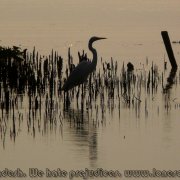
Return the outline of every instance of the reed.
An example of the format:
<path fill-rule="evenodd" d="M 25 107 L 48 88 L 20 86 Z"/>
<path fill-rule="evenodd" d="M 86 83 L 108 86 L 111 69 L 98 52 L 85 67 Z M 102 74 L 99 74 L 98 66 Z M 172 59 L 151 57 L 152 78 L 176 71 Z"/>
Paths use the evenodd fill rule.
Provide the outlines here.
<path fill-rule="evenodd" d="M 16 140 L 18 132 L 17 128 L 21 129 L 22 122 L 26 120 L 27 128 L 27 132 L 35 138 L 38 133 L 44 135 L 50 132 L 56 132 L 58 127 L 62 133 L 63 124 L 65 120 L 69 119 L 71 126 L 81 127 L 87 123 L 93 122 L 94 126 L 106 125 L 108 117 L 113 117 L 117 111 L 119 119 L 123 117 L 123 112 L 127 110 L 134 112 L 134 117 L 138 119 L 144 116 L 147 120 L 151 114 L 150 103 L 150 97 L 155 97 L 160 91 L 164 97 L 164 107 L 167 113 L 173 108 L 179 109 L 179 102 L 172 106 L 171 105 L 169 96 L 174 83 L 177 85 L 180 83 L 180 71 L 176 79 L 176 72 L 172 71 L 165 82 L 165 73 L 158 70 L 157 66 L 152 62 L 150 69 L 149 66 L 150 63 L 148 58 L 145 59 L 146 62 L 144 68 L 139 70 L 136 66 L 131 63 L 123 63 L 121 67 L 117 60 L 112 59 L 105 61 L 102 59 L 98 62 L 100 65 L 95 72 L 90 75 L 87 82 L 81 86 L 74 88 L 66 94 L 61 91 L 61 87 L 69 75 L 73 70 L 75 66 L 70 48 L 68 49 L 67 62 L 57 52 L 52 49 L 51 53 L 47 56 L 40 55 L 34 46 L 33 52 L 21 51 L 17 48 L 16 56 L 13 52 L 15 52 L 15 48 L 10 52 L 9 48 L 5 49 L 3 53 L 0 57 L 0 103 L 0 136 L 3 141 L 8 132 L 12 140 Z M 86 53 L 83 50 L 82 53 L 78 52 L 79 62 L 84 61 L 89 61 Z M 12 120 L 12 124 L 9 131 L 7 131 L 7 123 Z M 157 105 L 158 116 L 161 113 L 159 105 Z"/>

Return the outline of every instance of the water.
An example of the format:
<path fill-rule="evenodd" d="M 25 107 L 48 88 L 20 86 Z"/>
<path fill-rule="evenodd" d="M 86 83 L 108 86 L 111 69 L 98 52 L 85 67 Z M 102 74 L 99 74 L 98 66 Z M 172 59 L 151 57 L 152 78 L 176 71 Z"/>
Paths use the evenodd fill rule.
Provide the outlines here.
<path fill-rule="evenodd" d="M 176 74 L 176 82 L 168 93 L 162 94 L 161 72 L 165 73 L 163 82 L 165 87 L 170 70 L 168 63 L 168 70 L 164 71 L 163 67 L 164 55 L 167 61 L 167 56 L 165 50 L 160 34 L 161 30 L 168 30 L 172 40 L 180 40 L 179 35 L 180 22 L 179 21 L 179 0 L 174 0 L 170 3 L 168 0 L 148 1 L 137 0 L 133 1 L 87 1 L 79 0 L 75 1 L 71 0 L 53 1 L 47 0 L 43 1 L 27 0 L 29 1 L 17 0 L 13 1 L 7 0 L 0 0 L 0 15 L 1 19 L 0 30 L 0 45 L 18 45 L 31 51 L 35 45 L 41 54 L 49 54 L 52 48 L 57 51 L 64 59 L 66 65 L 68 47 L 70 46 L 74 62 L 78 62 L 77 51 L 84 49 L 88 52 L 88 56 L 92 57 L 87 48 L 87 43 L 90 36 L 95 35 L 103 36 L 109 39 L 97 42 L 95 46 L 100 57 L 109 62 L 111 57 L 118 62 L 118 70 L 117 77 L 120 77 L 122 65 L 124 60 L 125 66 L 129 60 L 134 63 L 136 69 L 142 69 L 144 63 L 147 78 L 153 61 L 158 66 L 159 78 L 157 92 L 151 93 L 147 93 L 143 85 L 139 96 L 140 89 L 133 88 L 132 93 L 136 98 L 141 97 L 141 102 L 134 98 L 134 105 L 129 108 L 122 95 L 119 100 L 116 87 L 114 98 L 109 98 L 108 91 L 104 90 L 104 103 L 101 105 L 101 93 L 98 94 L 97 100 L 92 100 L 92 108 L 86 109 L 89 105 L 85 104 L 83 114 L 81 110 L 81 102 L 77 107 L 77 99 L 73 98 L 69 109 L 64 111 L 63 102 L 63 98 L 57 95 L 53 97 L 53 101 L 56 105 L 52 112 L 51 116 L 46 116 L 45 111 L 46 95 L 42 97 L 42 109 L 36 111 L 37 114 L 33 116 L 34 109 L 29 114 L 29 97 L 26 92 L 23 96 L 18 95 L 18 104 L 15 108 L 16 134 L 15 140 L 10 132 L 13 128 L 13 115 L 12 108 L 7 116 L 0 113 L 7 121 L 7 130 L 4 135 L 1 131 L 0 150 L 1 161 L 0 166 L 1 171 L 5 168 L 14 169 L 18 167 L 28 173 L 28 168 L 33 167 L 45 170 L 45 168 L 55 169 L 60 168 L 68 171 L 72 169 L 95 169 L 99 167 L 110 170 L 119 170 L 122 172 L 126 169 L 169 169 L 174 170 L 179 169 L 180 162 L 179 153 L 180 144 L 179 131 L 179 105 L 180 101 L 178 97 L 180 88 L 179 83 L 179 70 Z M 180 45 L 173 45 L 174 54 L 179 65 L 179 56 Z M 28 125 L 29 117 L 34 118 L 34 124 Z M 135 75 L 140 75 L 145 70 L 135 70 Z M 102 64 L 99 60 L 97 69 L 101 69 L 102 75 Z M 50 117 L 54 120 L 52 127 L 48 119 Z M 89 100 L 87 93 L 85 102 Z M 148 64 L 146 67 L 146 60 L 148 57 Z M 76 122 L 83 119 L 83 123 Z M 32 103 L 36 99 L 32 97 Z M 65 76 L 64 70 L 62 75 Z"/>

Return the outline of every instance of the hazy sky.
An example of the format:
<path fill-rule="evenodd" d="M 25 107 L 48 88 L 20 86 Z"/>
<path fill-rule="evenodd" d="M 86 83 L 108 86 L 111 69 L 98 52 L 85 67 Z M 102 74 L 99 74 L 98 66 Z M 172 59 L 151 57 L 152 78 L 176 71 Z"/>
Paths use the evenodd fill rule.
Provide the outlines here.
<path fill-rule="evenodd" d="M 46 50 L 53 48 L 65 49 L 70 45 L 77 46 L 77 49 L 85 47 L 86 48 L 89 37 L 93 35 L 108 36 L 108 40 L 102 47 L 106 50 L 105 54 L 108 56 L 116 56 L 124 54 L 125 57 L 129 52 L 126 53 L 127 45 L 138 44 L 147 44 L 152 46 L 153 43 L 161 41 L 160 30 L 167 30 L 172 34 L 174 39 L 180 39 L 179 28 L 180 30 L 180 9 L 180 0 L 108 0 L 57 0 L 0 0 L 0 18 L 1 22 L 0 27 L 0 31 L 1 35 L 0 40 L 7 44 L 16 43 L 31 47 L 35 45 L 39 47 L 39 49 Z M 130 54 L 138 53 L 141 54 L 141 50 L 139 50 L 135 47 L 130 51 Z M 145 47 L 142 51 L 146 53 L 149 47 Z M 153 46 L 152 48 L 152 53 L 156 54 L 157 46 L 153 51 Z M 120 53 L 119 49 L 123 50 Z M 123 49 L 125 45 L 126 49 Z M 117 48 L 112 48 L 112 46 Z"/>

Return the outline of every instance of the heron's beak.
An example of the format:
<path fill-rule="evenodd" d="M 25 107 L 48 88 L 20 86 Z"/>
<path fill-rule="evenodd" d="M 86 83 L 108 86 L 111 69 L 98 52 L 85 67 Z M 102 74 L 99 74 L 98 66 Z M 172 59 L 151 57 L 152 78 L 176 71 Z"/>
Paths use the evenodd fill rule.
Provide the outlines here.
<path fill-rule="evenodd" d="M 104 39 L 108 39 L 104 37 L 99 37 L 98 40 Z"/>

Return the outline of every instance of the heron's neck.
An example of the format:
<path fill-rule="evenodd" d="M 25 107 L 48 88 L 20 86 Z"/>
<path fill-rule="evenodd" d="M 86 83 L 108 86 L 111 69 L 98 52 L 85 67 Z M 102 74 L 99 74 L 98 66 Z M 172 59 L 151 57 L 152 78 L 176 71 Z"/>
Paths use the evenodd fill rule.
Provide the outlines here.
<path fill-rule="evenodd" d="M 90 67 L 91 72 L 95 70 L 96 69 L 97 61 L 97 53 L 96 49 L 93 48 L 91 44 L 89 47 L 89 49 L 92 53 L 93 54 L 93 58 L 91 64 L 91 69 Z"/>

